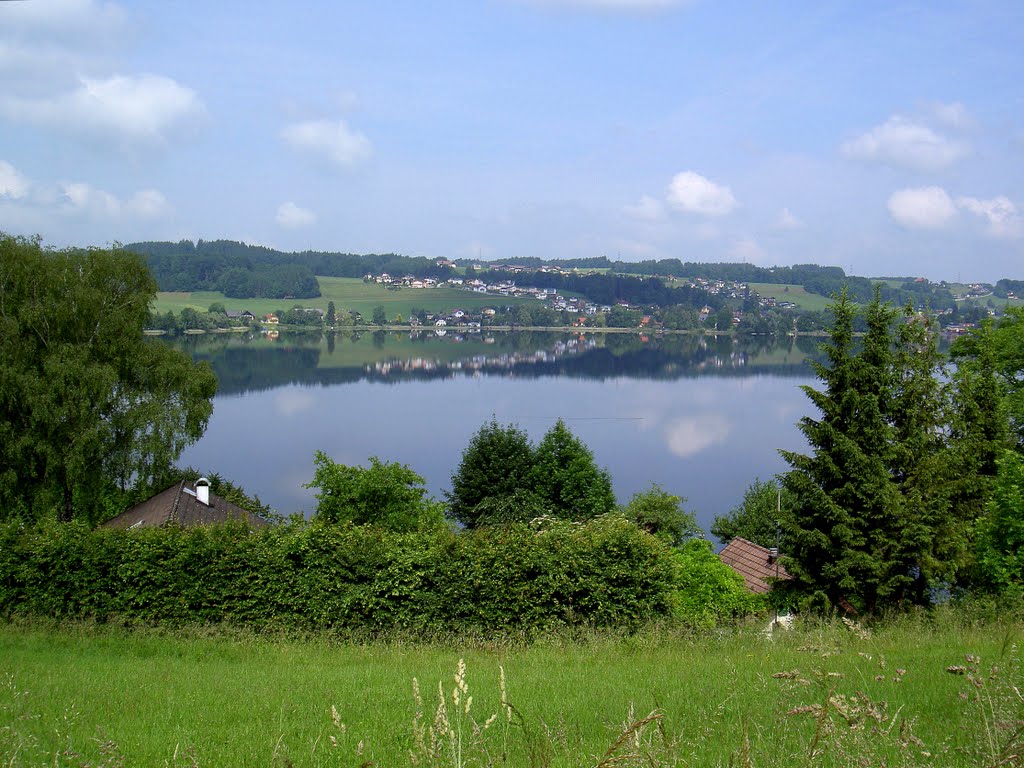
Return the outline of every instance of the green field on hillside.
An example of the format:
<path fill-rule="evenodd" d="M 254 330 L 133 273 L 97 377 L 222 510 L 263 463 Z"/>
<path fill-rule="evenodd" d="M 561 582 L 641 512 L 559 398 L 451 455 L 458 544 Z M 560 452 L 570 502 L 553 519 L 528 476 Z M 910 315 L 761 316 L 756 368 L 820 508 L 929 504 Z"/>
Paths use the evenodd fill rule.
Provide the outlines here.
<path fill-rule="evenodd" d="M 749 283 L 749 288 L 760 296 L 768 298 L 774 298 L 778 301 L 788 301 L 796 304 L 798 308 L 805 310 L 820 311 L 826 308 L 832 301 L 827 297 L 807 292 L 803 286 L 797 285 L 762 283 Z"/>
<path fill-rule="evenodd" d="M 633 636 L 550 637 L 532 642 L 451 637 L 428 645 L 408 639 L 355 643 L 272 639 L 249 635 L 169 632 L 96 627 L 47 628 L 0 624 L 0 751 L 5 765 L 286 766 L 642 766 L 1019 765 L 1020 730 L 1022 678 L 1017 640 L 1021 627 L 930 622 L 920 617 L 870 632 L 838 623 L 801 627 L 769 639 L 758 628 L 692 635 L 663 629 Z"/>
<path fill-rule="evenodd" d="M 407 319 L 413 308 L 421 308 L 431 312 L 449 311 L 458 308 L 469 310 L 523 304 L 540 304 L 536 300 L 487 295 L 450 287 L 426 288 L 422 289 L 406 288 L 391 290 L 374 283 L 364 283 L 362 279 L 352 278 L 318 277 L 322 296 L 314 299 L 230 299 L 215 291 L 177 292 L 159 292 L 153 310 L 160 314 L 171 310 L 176 314 L 188 306 L 200 312 L 206 312 L 212 303 L 221 302 L 228 310 L 248 310 L 259 316 L 278 310 L 285 310 L 297 306 L 326 309 L 329 301 L 334 301 L 337 310 L 356 310 L 369 320 L 375 306 L 384 305 L 388 319 L 393 320 L 397 314 Z"/>

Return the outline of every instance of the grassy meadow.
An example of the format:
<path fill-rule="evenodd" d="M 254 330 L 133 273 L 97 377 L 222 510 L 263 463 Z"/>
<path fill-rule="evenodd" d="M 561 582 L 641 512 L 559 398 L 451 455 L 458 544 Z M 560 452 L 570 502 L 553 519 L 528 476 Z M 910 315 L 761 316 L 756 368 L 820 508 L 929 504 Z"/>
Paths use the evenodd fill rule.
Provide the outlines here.
<path fill-rule="evenodd" d="M 259 316 L 281 309 L 289 309 L 295 305 L 326 310 L 329 301 L 334 301 L 337 310 L 356 310 L 369 320 L 376 305 L 384 306 L 388 319 L 393 320 L 397 314 L 407 319 L 414 307 L 434 312 L 460 308 L 468 310 L 500 306 L 513 306 L 524 303 L 537 303 L 536 300 L 480 294 L 456 288 L 446 287 L 416 289 L 406 287 L 393 291 L 374 283 L 366 283 L 356 278 L 318 277 L 322 296 L 312 299 L 230 299 L 215 291 L 175 292 L 159 292 L 154 303 L 153 312 L 164 313 L 170 310 L 177 314 L 187 307 L 205 313 L 211 304 L 219 301 L 229 310 L 248 310 Z"/>
<path fill-rule="evenodd" d="M 767 283 L 749 283 L 750 289 L 763 297 L 774 298 L 778 301 L 788 301 L 793 303 L 802 310 L 817 311 L 823 311 L 831 302 L 831 298 L 808 292 L 802 285 L 771 284 Z"/>
<path fill-rule="evenodd" d="M 948 618 L 937 624 L 910 618 L 871 632 L 838 623 L 800 627 L 770 639 L 755 628 L 694 635 L 658 629 L 634 636 L 549 637 L 529 643 L 495 640 L 335 642 L 324 639 L 279 639 L 237 634 L 183 634 L 114 628 L 0 624 L 0 753 L 3 765 L 290 766 L 509 765 L 513 766 L 852 765 L 1020 765 L 1021 680 L 1018 652 L 1019 626 L 969 626 Z"/>

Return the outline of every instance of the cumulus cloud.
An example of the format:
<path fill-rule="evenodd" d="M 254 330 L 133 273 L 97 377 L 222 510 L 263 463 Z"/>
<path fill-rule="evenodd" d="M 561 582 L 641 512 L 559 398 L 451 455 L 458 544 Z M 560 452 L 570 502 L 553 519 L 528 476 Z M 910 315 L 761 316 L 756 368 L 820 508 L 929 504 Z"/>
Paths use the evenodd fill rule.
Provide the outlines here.
<path fill-rule="evenodd" d="M 6 161 L 0 161 L 0 199 L 11 199 L 15 200 L 23 198 L 27 194 L 29 187 L 28 181 L 16 168 Z"/>
<path fill-rule="evenodd" d="M 6 162 L 0 160 L 0 203 L 6 198 L 17 200 L 27 209 L 58 212 L 66 214 L 84 214 L 95 218 L 150 219 L 164 216 L 171 212 L 171 207 L 163 194 L 158 190 L 150 188 L 137 191 L 125 200 L 83 181 L 41 182 L 27 178 Z"/>
<path fill-rule="evenodd" d="M 343 119 L 334 121 L 325 119 L 294 123 L 285 127 L 281 134 L 285 142 L 294 149 L 315 158 L 325 161 L 338 168 L 348 168 L 372 157 L 372 144 L 366 136 L 349 128 Z"/>
<path fill-rule="evenodd" d="M 667 197 L 668 203 L 677 210 L 708 216 L 720 216 L 728 214 L 736 208 L 738 204 L 729 187 L 720 185 L 693 171 L 685 171 L 675 175 L 668 188 Z"/>
<path fill-rule="evenodd" d="M 843 144 L 840 149 L 844 155 L 853 159 L 885 165 L 892 167 L 918 171 L 935 172 L 946 168 L 969 153 L 969 147 L 937 132 L 924 123 L 899 115 L 894 115 L 883 124 Z"/>
<path fill-rule="evenodd" d="M 643 195 L 635 205 L 624 206 L 623 212 L 629 217 L 645 221 L 656 221 L 664 218 L 665 213 L 663 204 L 659 200 L 647 195 Z"/>
<path fill-rule="evenodd" d="M 305 227 L 314 224 L 317 219 L 316 215 L 313 211 L 299 207 L 294 203 L 289 201 L 280 205 L 277 210 L 276 216 L 276 220 L 279 225 L 283 227 L 292 229 Z"/>
<path fill-rule="evenodd" d="M 909 229 L 941 229 L 957 214 L 956 207 L 946 190 L 937 186 L 901 189 L 891 195 L 887 204 L 890 215 L 898 224 Z"/>
<path fill-rule="evenodd" d="M 136 192 L 125 204 L 124 208 L 126 212 L 132 215 L 144 218 L 156 218 L 164 216 L 172 210 L 163 193 L 155 189 L 147 189 Z"/>
<path fill-rule="evenodd" d="M 1005 196 L 999 196 L 989 199 L 983 199 L 966 196 L 956 198 L 956 206 L 985 220 L 989 234 L 994 237 L 1014 239 L 1024 236 L 1024 220 L 1014 203 Z"/>
<path fill-rule="evenodd" d="M 49 97 L 8 99 L 2 109 L 9 119 L 38 124 L 60 130 L 136 145 L 163 146 L 175 137 L 193 132 L 196 119 L 202 116 L 205 110 L 195 91 L 165 77 L 153 75 L 129 76 L 116 75 L 108 78 L 80 78 L 78 88 Z"/>
<path fill-rule="evenodd" d="M 62 210 L 69 213 L 79 213 L 98 218 L 157 218 L 170 212 L 170 206 L 162 193 L 154 189 L 140 190 L 124 201 L 112 194 L 84 182 L 63 182 L 57 186 L 60 192 L 57 202 Z"/>

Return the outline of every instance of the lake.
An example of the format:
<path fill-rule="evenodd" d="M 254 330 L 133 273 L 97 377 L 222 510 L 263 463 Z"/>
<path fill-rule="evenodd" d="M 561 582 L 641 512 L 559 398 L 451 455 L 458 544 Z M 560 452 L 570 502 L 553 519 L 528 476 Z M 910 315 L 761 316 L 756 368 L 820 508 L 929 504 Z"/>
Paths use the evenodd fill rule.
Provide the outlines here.
<path fill-rule="evenodd" d="M 815 383 L 807 360 L 816 354 L 817 339 L 756 340 L 675 335 L 522 333 L 436 333 L 432 330 L 409 333 L 367 333 L 330 336 L 294 334 L 194 336 L 172 342 L 196 358 L 210 361 L 221 383 L 206 435 L 184 453 L 179 463 L 229 478 L 285 514 L 315 511 L 314 493 L 302 486 L 312 478 L 314 452 L 320 449 L 342 464 L 366 464 L 369 456 L 406 464 L 425 478 L 429 492 L 440 499 L 470 437 L 490 418 L 522 427 L 536 443 L 559 417 L 592 449 L 597 463 L 609 469 L 620 502 L 655 483 L 685 499 L 704 527 L 738 503 L 754 478 L 766 479 L 787 468 L 777 449 L 801 450 L 805 444 L 795 422 L 811 408 L 799 385 Z"/>

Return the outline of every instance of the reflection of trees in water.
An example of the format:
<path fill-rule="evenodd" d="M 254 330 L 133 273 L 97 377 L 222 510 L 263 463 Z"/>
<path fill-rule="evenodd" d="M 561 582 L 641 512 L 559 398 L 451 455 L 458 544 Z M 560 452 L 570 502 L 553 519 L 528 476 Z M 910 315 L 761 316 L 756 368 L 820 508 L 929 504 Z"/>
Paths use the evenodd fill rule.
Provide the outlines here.
<path fill-rule="evenodd" d="M 219 393 L 229 394 L 268 389 L 291 384 L 327 385 L 360 381 L 393 382 L 447 378 L 457 375 L 490 374 L 532 378 L 558 376 L 600 380 L 618 377 L 667 380 L 704 375 L 749 375 L 753 372 L 776 375 L 805 376 L 809 373 L 805 358 L 817 355 L 817 338 L 780 339 L 724 336 L 613 334 L 578 335 L 549 332 L 499 333 L 467 336 L 453 331 L 442 338 L 429 331 L 411 334 L 375 331 L 367 343 L 362 332 L 327 334 L 326 339 L 318 333 L 286 333 L 274 342 L 257 336 L 213 335 L 187 337 L 171 341 L 197 359 L 210 362 L 220 381 Z M 321 354 L 334 355 L 337 345 L 347 340 L 353 345 L 366 345 L 366 362 L 350 348 L 344 353 L 354 360 L 350 366 L 319 368 Z M 476 341 L 465 355 L 451 354 L 466 340 Z M 396 354 L 380 362 L 380 352 L 390 345 L 396 346 Z M 417 351 L 408 357 L 410 342 Z M 486 343 L 486 353 L 479 352 L 482 343 Z"/>

